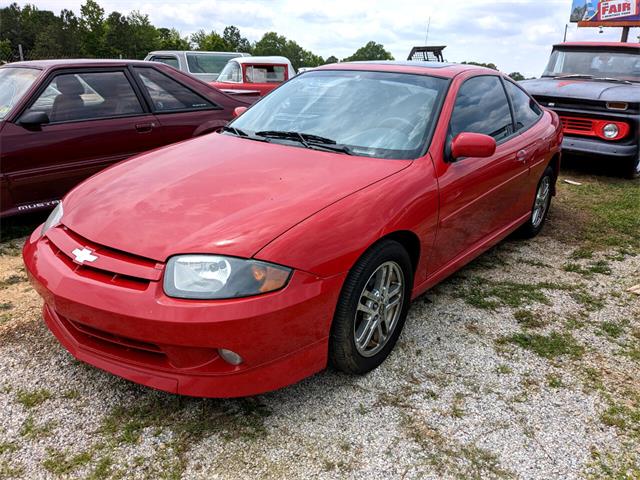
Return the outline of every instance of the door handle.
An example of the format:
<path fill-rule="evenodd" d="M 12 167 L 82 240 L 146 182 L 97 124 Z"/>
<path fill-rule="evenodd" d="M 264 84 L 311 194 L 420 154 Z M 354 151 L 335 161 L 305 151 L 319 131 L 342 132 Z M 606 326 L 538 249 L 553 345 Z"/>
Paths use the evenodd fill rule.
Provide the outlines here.
<path fill-rule="evenodd" d="M 156 124 L 152 122 L 153 123 L 147 123 L 137 124 L 135 125 L 135 129 L 140 133 L 146 133 L 152 131 Z"/>
<path fill-rule="evenodd" d="M 516 155 L 516 160 L 521 161 L 519 162 L 524 162 L 526 161 L 528 157 L 528 153 L 525 149 L 518 151 Z"/>

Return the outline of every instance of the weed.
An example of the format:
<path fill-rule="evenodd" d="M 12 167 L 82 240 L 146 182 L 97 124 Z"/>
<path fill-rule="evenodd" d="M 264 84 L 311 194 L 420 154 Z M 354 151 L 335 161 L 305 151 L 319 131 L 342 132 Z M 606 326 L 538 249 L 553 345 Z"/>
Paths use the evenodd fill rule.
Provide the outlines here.
<path fill-rule="evenodd" d="M 475 307 L 485 309 L 495 309 L 502 306 L 517 307 L 521 307 L 535 302 L 548 305 L 550 303 L 543 290 L 568 290 L 574 288 L 569 286 L 546 282 L 542 282 L 534 284 L 520 283 L 512 281 L 497 281 L 476 277 L 471 279 L 458 290 L 456 290 L 454 294 L 469 304 Z"/>
<path fill-rule="evenodd" d="M 4 303 L 0 303 L 0 310 L 8 310 L 12 309 L 14 305 L 13 306 L 12 302 L 2 302 Z"/>
<path fill-rule="evenodd" d="M 538 328 L 546 326 L 546 322 L 542 320 L 538 314 L 532 311 L 528 310 L 516 310 L 513 315 L 517 322 L 525 328 Z"/>
<path fill-rule="evenodd" d="M 0 442 L 0 456 L 4 453 L 13 452 L 17 450 L 18 449 L 18 445 L 14 442 Z"/>
<path fill-rule="evenodd" d="M 548 335 L 525 333 L 519 333 L 506 337 L 499 338 L 498 342 L 503 344 L 510 343 L 520 346 L 520 347 L 534 352 L 544 358 L 551 359 L 561 355 L 568 355 L 574 357 L 580 357 L 584 352 L 584 347 L 576 343 L 575 339 L 569 333 L 561 333 L 553 332 Z"/>
<path fill-rule="evenodd" d="M 33 415 L 29 415 L 25 420 L 22 425 L 20 431 L 20 435 L 25 438 L 34 440 L 46 437 L 51 435 L 56 425 L 54 421 L 47 422 L 41 425 L 36 425 Z"/>
<path fill-rule="evenodd" d="M 603 321 L 600 325 L 599 329 L 601 333 L 606 335 L 614 339 L 620 337 L 624 333 L 624 329 L 620 324 L 608 321 Z"/>
<path fill-rule="evenodd" d="M 559 376 L 551 374 L 550 373 L 547 377 L 547 385 L 551 388 L 559 388 L 563 386 L 562 380 Z"/>
<path fill-rule="evenodd" d="M 499 365 L 496 370 L 498 374 L 510 374 L 513 372 L 512 368 L 507 365 Z"/>
<path fill-rule="evenodd" d="M 0 460 L 0 478 L 5 479 L 22 477 L 24 473 L 24 468 L 20 465 L 16 466 L 12 466 L 9 462 L 4 460 Z"/>
<path fill-rule="evenodd" d="M 32 391 L 21 390 L 17 392 L 17 401 L 26 408 L 32 408 L 37 406 L 50 399 L 52 395 L 50 391 L 46 389 L 40 389 Z"/>
<path fill-rule="evenodd" d="M 73 472 L 79 468 L 87 464 L 92 460 L 93 454 L 91 451 L 84 451 L 74 455 L 71 455 L 67 452 L 56 451 L 52 449 L 48 449 L 48 457 L 43 462 L 43 467 L 50 472 L 57 475 L 65 475 Z"/>

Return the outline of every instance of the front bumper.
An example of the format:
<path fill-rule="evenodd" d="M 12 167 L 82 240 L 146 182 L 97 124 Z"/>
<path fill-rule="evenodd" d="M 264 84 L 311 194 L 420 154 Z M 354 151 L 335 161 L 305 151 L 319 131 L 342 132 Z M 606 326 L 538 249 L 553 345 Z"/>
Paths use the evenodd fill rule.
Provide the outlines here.
<path fill-rule="evenodd" d="M 302 271 L 295 271 L 286 287 L 280 291 L 259 296 L 232 300 L 202 301 L 169 298 L 162 292 L 162 280 L 147 282 L 146 288 L 139 284 L 111 283 L 101 274 L 92 275 L 91 270 L 76 271 L 47 238 L 40 239 L 38 228 L 24 246 L 23 255 L 29 277 L 34 287 L 44 299 L 43 315 L 47 325 L 62 344 L 78 359 L 119 376 L 150 387 L 173 393 L 205 397 L 231 397 L 258 394 L 294 383 L 325 368 L 327 360 L 329 330 L 344 275 L 323 279 Z M 217 348 L 226 348 L 240 354 L 245 361 L 239 366 L 230 365 L 217 355 Z"/>
<path fill-rule="evenodd" d="M 638 155 L 638 144 L 620 144 L 608 142 L 604 140 L 590 139 L 566 135 L 565 133 L 562 144 L 562 151 L 569 153 L 576 153 L 584 155 L 602 156 L 620 158 L 632 158 Z"/>

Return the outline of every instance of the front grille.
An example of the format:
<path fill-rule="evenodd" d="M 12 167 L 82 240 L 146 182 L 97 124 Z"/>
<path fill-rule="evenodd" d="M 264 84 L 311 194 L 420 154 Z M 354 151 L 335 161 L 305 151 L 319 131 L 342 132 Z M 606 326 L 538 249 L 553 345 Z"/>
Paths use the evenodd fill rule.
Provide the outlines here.
<path fill-rule="evenodd" d="M 45 236 L 53 253 L 78 275 L 132 289 L 143 290 L 147 288 L 150 282 L 158 281 L 161 277 L 164 264 L 146 258 L 133 255 L 101 245 L 95 243 L 81 236 L 64 226 L 59 226 L 49 230 Z M 74 251 L 88 249 L 95 258 L 93 261 L 77 261 Z"/>
<path fill-rule="evenodd" d="M 595 135 L 594 124 L 593 120 L 585 118 L 567 117 L 561 116 L 560 118 L 562 125 L 564 133 L 580 133 L 592 135 Z"/>

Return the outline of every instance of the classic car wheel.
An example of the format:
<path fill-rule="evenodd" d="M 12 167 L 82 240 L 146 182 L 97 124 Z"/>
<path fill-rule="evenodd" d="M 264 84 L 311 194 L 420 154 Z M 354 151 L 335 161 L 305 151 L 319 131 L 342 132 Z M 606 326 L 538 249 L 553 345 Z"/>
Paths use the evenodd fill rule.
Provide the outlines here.
<path fill-rule="evenodd" d="M 392 350 L 401 332 L 408 310 L 413 280 L 413 271 L 408 253 L 398 242 L 386 240 L 373 247 L 363 255 L 350 272 L 343 287 L 332 326 L 329 345 L 329 355 L 331 363 L 337 369 L 347 373 L 360 374 L 366 373 L 381 364 Z"/>
<path fill-rule="evenodd" d="M 538 184 L 529 220 L 520 228 L 520 234 L 526 238 L 531 238 L 535 236 L 541 231 L 547 216 L 550 207 L 554 177 L 554 173 L 552 167 L 547 167 L 544 172 Z"/>
<path fill-rule="evenodd" d="M 627 160 L 627 164 L 625 170 L 625 177 L 631 179 L 640 178 L 640 155 L 633 159 Z"/>

